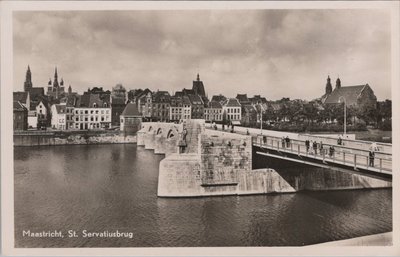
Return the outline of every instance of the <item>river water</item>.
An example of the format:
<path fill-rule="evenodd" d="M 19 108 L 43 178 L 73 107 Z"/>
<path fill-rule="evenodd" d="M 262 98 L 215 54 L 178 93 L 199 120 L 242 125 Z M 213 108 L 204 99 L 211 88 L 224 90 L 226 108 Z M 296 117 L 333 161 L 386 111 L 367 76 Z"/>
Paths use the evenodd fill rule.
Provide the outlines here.
<path fill-rule="evenodd" d="M 127 145 L 90 145 L 16 148 L 14 152 L 15 166 L 15 247 L 135 247 L 228 246 L 298 246 L 392 231 L 392 189 L 335 191 L 327 192 L 306 192 L 287 194 L 170 199 L 156 197 L 159 163 L 164 157 L 144 148 L 126 144 Z M 38 238 L 23 236 L 23 231 L 37 232 L 59 230 L 65 238 Z M 83 230 L 90 232 L 129 232 L 126 237 L 83 237 Z M 74 230 L 79 237 L 68 237 L 68 230 Z"/>

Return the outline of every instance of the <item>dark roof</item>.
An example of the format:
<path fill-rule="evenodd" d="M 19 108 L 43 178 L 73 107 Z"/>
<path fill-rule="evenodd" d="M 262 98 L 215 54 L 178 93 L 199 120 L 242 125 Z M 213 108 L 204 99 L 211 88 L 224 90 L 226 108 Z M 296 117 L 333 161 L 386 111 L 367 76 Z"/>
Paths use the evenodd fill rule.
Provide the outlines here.
<path fill-rule="evenodd" d="M 250 102 L 254 104 L 259 103 L 266 103 L 267 101 L 265 97 L 261 97 L 260 95 L 254 95 L 254 97 L 250 98 L 248 98 Z"/>
<path fill-rule="evenodd" d="M 72 107 L 76 106 L 79 99 L 79 96 L 74 94 L 69 94 L 71 95 L 66 95 L 64 98 L 60 99 L 60 102 L 65 103 L 68 107 Z"/>
<path fill-rule="evenodd" d="M 171 97 L 169 93 L 166 91 L 157 91 L 153 96 L 153 102 L 170 102 L 170 97 Z"/>
<path fill-rule="evenodd" d="M 208 108 L 221 109 L 222 109 L 222 106 L 220 102 L 212 101 L 208 103 Z"/>
<path fill-rule="evenodd" d="M 22 102 L 16 101 L 14 99 L 13 104 L 13 110 L 16 111 L 24 111 L 27 109 L 20 103 Z"/>
<path fill-rule="evenodd" d="M 55 104 L 57 105 L 55 105 L 57 113 L 60 113 L 58 114 L 62 113 L 66 113 L 66 105 Z"/>
<path fill-rule="evenodd" d="M 222 95 L 214 95 L 211 100 L 213 103 L 213 101 L 216 102 L 222 102 L 226 100 L 226 97 Z"/>
<path fill-rule="evenodd" d="M 182 91 L 176 91 L 174 95 L 174 96 L 178 97 L 182 97 L 184 95 Z"/>
<path fill-rule="evenodd" d="M 18 101 L 24 103 L 26 103 L 27 98 L 28 94 L 27 92 L 13 92 L 13 99 L 14 101 Z"/>
<path fill-rule="evenodd" d="M 96 103 L 96 107 L 99 108 L 104 107 L 105 102 L 107 105 L 107 107 L 110 107 L 109 102 L 110 104 L 110 95 L 90 94 L 82 94 L 77 100 L 75 106 L 76 107 L 93 108 L 95 103 Z"/>
<path fill-rule="evenodd" d="M 33 87 L 29 89 L 30 97 L 31 100 L 36 100 L 37 98 L 45 95 L 44 92 L 44 88 L 42 87 Z"/>
<path fill-rule="evenodd" d="M 230 98 L 224 102 L 224 106 L 229 107 L 241 107 L 241 105 L 238 100 L 239 99 L 234 98 Z"/>
<path fill-rule="evenodd" d="M 137 107 L 136 104 L 130 103 L 128 103 L 125 108 L 121 115 L 122 116 L 141 116 L 140 112 L 139 112 Z"/>
<path fill-rule="evenodd" d="M 195 91 L 192 89 L 184 89 L 182 90 L 183 94 L 188 95 L 195 95 Z"/>
<path fill-rule="evenodd" d="M 184 96 L 183 95 L 182 100 L 183 105 L 191 105 L 191 102 L 188 96 Z"/>
<path fill-rule="evenodd" d="M 237 94 L 236 99 L 238 99 L 240 103 L 248 103 L 250 102 L 247 96 L 247 94 Z"/>
<path fill-rule="evenodd" d="M 366 85 L 360 85 L 335 88 L 332 93 L 328 95 L 324 103 L 329 104 L 340 103 L 344 100 L 340 97 L 344 97 L 346 101 L 346 105 L 350 105 L 357 104 L 357 100 L 360 94 L 368 84 Z"/>
<path fill-rule="evenodd" d="M 197 105 L 201 104 L 202 106 L 203 102 L 200 96 L 198 95 L 188 95 L 190 102 L 193 105 Z"/>

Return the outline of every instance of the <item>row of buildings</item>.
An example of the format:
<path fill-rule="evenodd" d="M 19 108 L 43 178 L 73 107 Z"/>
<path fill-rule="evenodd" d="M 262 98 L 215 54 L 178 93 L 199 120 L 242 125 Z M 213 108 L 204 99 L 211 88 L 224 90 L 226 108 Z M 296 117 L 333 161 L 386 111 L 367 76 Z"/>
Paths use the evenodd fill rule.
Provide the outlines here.
<path fill-rule="evenodd" d="M 57 69 L 55 69 L 54 79 L 49 81 L 46 94 L 43 87 L 33 87 L 30 67 L 28 66 L 23 92 L 14 92 L 14 130 L 39 129 L 50 127 L 57 130 L 73 130 L 106 129 L 121 126 L 122 114 L 129 104 L 129 111 L 135 109 L 135 114 L 148 121 L 179 122 L 186 119 L 204 119 L 208 122 L 239 124 L 248 126 L 257 123 L 260 119 L 260 113 L 267 111 L 278 112 L 283 106 L 285 101 L 267 101 L 265 97 L 258 95 L 249 98 L 246 94 L 239 94 L 234 98 L 228 98 L 222 95 L 214 95 L 210 100 L 206 93 L 205 86 L 198 73 L 190 89 L 185 88 L 172 94 L 166 91 L 152 91 L 148 89 L 136 89 L 127 91 L 121 84 L 117 84 L 111 91 L 98 87 L 90 88 L 81 95 L 73 91 L 70 85 L 66 91 L 64 87 L 64 80 L 58 81 Z M 346 105 L 361 106 L 366 104 L 371 105 L 376 105 L 376 97 L 368 84 L 356 86 L 342 87 L 340 79 L 337 79 L 335 89 L 333 89 L 328 75 L 324 96 L 311 102 L 321 104 L 338 104 L 346 100 Z"/>

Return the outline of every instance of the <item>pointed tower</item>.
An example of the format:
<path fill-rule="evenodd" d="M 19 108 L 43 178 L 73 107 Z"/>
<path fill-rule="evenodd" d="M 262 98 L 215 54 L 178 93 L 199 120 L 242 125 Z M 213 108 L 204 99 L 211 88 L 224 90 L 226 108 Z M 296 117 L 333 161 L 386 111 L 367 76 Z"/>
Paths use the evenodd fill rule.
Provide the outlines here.
<path fill-rule="evenodd" d="M 326 90 L 325 94 L 328 95 L 332 93 L 332 89 L 331 80 L 329 76 L 328 74 L 328 76 L 326 86 Z"/>
<path fill-rule="evenodd" d="M 71 94 L 72 92 L 71 84 L 70 86 L 69 84 L 68 90 L 68 94 Z"/>
<path fill-rule="evenodd" d="M 206 94 L 205 89 L 203 82 L 200 79 L 199 73 L 198 72 L 196 81 L 193 81 L 193 86 L 192 88 L 195 93 L 196 94 L 200 96 L 204 96 L 205 98 Z"/>
<path fill-rule="evenodd" d="M 57 67 L 55 67 L 55 71 L 53 84 L 53 88 L 58 88 L 59 86 L 58 80 Z"/>
<path fill-rule="evenodd" d="M 341 79 L 340 81 L 339 76 L 336 81 L 336 87 L 337 89 L 341 88 Z"/>
<path fill-rule="evenodd" d="M 30 91 L 30 90 L 32 87 L 32 80 L 31 75 L 32 77 L 29 64 L 27 70 L 26 74 L 26 78 L 24 84 L 24 91 L 26 92 Z"/>

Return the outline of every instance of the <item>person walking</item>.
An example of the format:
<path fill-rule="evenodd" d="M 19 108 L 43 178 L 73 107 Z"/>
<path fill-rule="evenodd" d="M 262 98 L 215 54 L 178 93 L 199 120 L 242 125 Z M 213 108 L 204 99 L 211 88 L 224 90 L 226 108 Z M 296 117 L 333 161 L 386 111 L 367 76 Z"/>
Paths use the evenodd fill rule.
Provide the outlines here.
<path fill-rule="evenodd" d="M 342 139 L 339 135 L 338 141 L 337 139 L 337 144 L 340 145 L 342 145 Z"/>
<path fill-rule="evenodd" d="M 305 142 L 306 149 L 306 153 L 308 154 L 310 146 L 310 141 L 307 139 Z"/>
<path fill-rule="evenodd" d="M 290 139 L 287 135 L 285 139 L 286 143 L 286 147 L 289 148 L 290 146 Z"/>
<path fill-rule="evenodd" d="M 316 141 L 314 141 L 312 145 L 313 146 L 314 154 L 315 155 L 317 155 L 318 146 Z"/>
<path fill-rule="evenodd" d="M 285 148 L 285 137 L 282 137 L 281 142 L 282 148 Z"/>
<path fill-rule="evenodd" d="M 324 153 L 324 149 L 322 141 L 321 140 L 319 145 L 320 155 L 323 155 Z"/>
<path fill-rule="evenodd" d="M 334 156 L 334 152 L 335 150 L 333 146 L 330 146 L 329 149 L 329 157 L 332 158 Z"/>
<path fill-rule="evenodd" d="M 369 153 L 369 165 L 370 167 L 374 167 L 374 163 L 375 153 L 373 150 L 370 150 Z"/>

